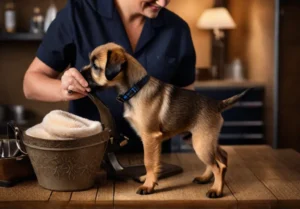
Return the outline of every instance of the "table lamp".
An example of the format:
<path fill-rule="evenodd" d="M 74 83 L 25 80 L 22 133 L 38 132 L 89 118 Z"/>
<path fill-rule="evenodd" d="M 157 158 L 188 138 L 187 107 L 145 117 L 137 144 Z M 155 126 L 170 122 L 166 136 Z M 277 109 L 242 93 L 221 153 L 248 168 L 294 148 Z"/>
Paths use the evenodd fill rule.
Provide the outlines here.
<path fill-rule="evenodd" d="M 210 8 L 205 10 L 198 20 L 197 23 L 197 27 L 201 29 L 212 30 L 213 30 L 214 36 L 214 45 L 218 47 L 219 51 L 218 55 L 213 54 L 212 73 L 213 78 L 217 78 L 220 79 L 221 77 L 220 75 L 223 70 L 224 66 L 224 45 L 222 41 L 225 35 L 223 31 L 221 30 L 228 29 L 233 29 L 237 26 L 226 8 L 222 7 L 216 7 L 214 8 Z M 214 57 L 218 56 L 218 58 Z"/>

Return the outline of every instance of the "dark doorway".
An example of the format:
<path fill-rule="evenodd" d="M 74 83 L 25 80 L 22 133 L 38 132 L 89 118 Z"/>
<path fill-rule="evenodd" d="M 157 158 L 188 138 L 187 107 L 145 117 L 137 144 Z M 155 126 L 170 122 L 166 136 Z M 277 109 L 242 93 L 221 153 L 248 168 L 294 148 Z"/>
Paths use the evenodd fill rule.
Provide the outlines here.
<path fill-rule="evenodd" d="M 278 144 L 280 148 L 293 148 L 300 152 L 300 86 L 299 88 L 300 80 L 300 0 L 280 0 L 279 36 L 279 87 L 278 96 L 279 100 L 278 123 L 278 136 L 279 142 Z"/>

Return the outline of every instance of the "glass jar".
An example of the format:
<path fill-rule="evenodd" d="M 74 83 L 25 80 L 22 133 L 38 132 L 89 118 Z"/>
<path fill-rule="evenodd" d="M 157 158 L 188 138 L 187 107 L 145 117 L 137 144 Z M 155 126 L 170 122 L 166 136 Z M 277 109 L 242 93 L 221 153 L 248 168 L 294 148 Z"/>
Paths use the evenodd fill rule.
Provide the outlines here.
<path fill-rule="evenodd" d="M 15 5 L 13 1 L 11 1 L 5 4 L 4 18 L 5 28 L 6 32 L 10 33 L 14 33 L 16 30 L 16 16 Z"/>
<path fill-rule="evenodd" d="M 39 33 L 43 33 L 44 22 L 44 18 L 39 7 L 34 7 L 33 11 L 33 15 L 30 22 L 30 32 L 33 33 L 37 34 Z"/>

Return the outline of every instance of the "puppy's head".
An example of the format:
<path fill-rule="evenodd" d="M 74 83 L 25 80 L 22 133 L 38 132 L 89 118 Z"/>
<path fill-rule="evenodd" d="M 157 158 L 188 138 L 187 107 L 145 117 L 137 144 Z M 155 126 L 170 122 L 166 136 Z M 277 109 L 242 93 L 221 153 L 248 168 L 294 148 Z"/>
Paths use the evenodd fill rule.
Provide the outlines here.
<path fill-rule="evenodd" d="M 90 87 L 93 88 L 98 86 L 105 87 L 109 87 L 114 86 L 119 83 L 123 76 L 123 72 L 127 67 L 126 51 L 120 46 L 116 44 L 112 43 L 107 43 L 109 44 L 102 45 L 94 49 L 90 55 L 90 64 L 82 69 L 81 73 L 88 82 Z"/>

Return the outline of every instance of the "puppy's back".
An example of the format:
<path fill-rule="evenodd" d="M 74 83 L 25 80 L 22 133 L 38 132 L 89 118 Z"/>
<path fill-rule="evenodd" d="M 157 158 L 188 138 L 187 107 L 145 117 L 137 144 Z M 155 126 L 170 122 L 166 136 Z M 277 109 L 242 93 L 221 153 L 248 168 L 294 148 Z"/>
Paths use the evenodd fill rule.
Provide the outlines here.
<path fill-rule="evenodd" d="M 161 118 L 163 126 L 163 131 L 170 132 L 176 131 L 180 132 L 185 130 L 177 130 L 180 129 L 187 129 L 192 126 L 196 122 L 200 115 L 205 116 L 212 116 L 218 114 L 218 110 L 219 102 L 215 100 L 205 96 L 201 95 L 195 91 L 189 90 L 184 89 L 170 85 L 166 85 L 164 89 L 163 100 L 161 111 Z"/>

